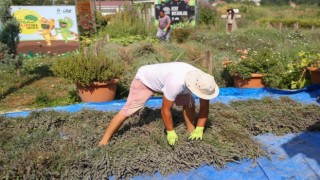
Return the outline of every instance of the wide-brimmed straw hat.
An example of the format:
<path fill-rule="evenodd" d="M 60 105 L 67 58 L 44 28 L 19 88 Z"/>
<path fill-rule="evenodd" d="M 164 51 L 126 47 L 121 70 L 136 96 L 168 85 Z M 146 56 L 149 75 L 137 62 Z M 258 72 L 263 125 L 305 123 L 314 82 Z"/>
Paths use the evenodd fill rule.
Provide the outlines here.
<path fill-rule="evenodd" d="M 210 100 L 218 96 L 219 92 L 219 88 L 216 83 L 213 77 L 213 76 L 210 75 L 199 70 L 194 70 L 196 71 L 191 71 L 186 74 L 185 78 L 185 82 L 188 88 L 193 94 L 202 99 Z"/>

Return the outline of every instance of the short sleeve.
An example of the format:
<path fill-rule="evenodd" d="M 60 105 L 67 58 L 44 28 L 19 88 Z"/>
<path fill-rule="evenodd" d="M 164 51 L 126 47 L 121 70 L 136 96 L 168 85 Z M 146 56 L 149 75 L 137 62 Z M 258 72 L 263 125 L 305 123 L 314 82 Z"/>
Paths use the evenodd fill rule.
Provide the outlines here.
<path fill-rule="evenodd" d="M 171 21 L 170 17 L 168 15 L 167 17 L 167 23 L 170 23 Z"/>
<path fill-rule="evenodd" d="M 181 84 L 176 83 L 176 82 L 171 81 L 166 84 L 165 85 L 162 89 L 163 94 L 167 99 L 171 101 L 175 101 L 176 97 L 183 92 L 184 88 L 185 87 Z"/>

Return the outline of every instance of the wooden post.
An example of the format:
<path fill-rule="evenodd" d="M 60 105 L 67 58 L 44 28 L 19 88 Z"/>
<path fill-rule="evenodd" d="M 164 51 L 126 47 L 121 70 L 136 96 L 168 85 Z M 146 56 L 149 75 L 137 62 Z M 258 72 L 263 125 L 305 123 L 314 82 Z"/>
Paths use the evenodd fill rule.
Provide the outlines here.
<path fill-rule="evenodd" d="M 89 54 L 89 48 L 88 47 L 84 47 L 83 50 L 85 56 L 88 56 Z"/>
<path fill-rule="evenodd" d="M 208 73 L 211 74 L 212 74 L 213 70 L 213 62 L 212 53 L 209 49 L 206 53 L 206 64 L 208 69 Z"/>
<path fill-rule="evenodd" d="M 311 30 L 314 31 L 315 30 L 315 26 L 311 26 Z"/>
<path fill-rule="evenodd" d="M 98 40 L 95 44 L 95 55 L 98 56 L 100 52 L 100 46 L 101 48 L 100 43 Z"/>
<path fill-rule="evenodd" d="M 299 28 L 299 23 L 297 22 L 298 23 L 294 23 L 294 30 L 298 30 Z"/>
<path fill-rule="evenodd" d="M 106 34 L 103 39 L 103 43 L 105 43 L 109 42 L 110 37 L 109 34 Z"/>
<path fill-rule="evenodd" d="M 267 22 L 267 28 L 270 29 L 272 27 L 270 22 Z"/>
<path fill-rule="evenodd" d="M 97 32 L 96 16 L 96 7 L 95 0 L 94 1 L 90 0 L 91 12 L 91 19 L 93 27 L 95 32 Z"/>

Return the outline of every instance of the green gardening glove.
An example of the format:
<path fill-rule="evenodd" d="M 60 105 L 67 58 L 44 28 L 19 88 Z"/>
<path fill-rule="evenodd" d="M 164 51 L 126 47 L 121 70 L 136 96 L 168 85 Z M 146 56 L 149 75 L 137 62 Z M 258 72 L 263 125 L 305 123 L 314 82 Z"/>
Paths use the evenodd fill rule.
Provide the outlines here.
<path fill-rule="evenodd" d="M 169 145 L 173 146 L 178 139 L 178 137 L 175 131 L 173 130 L 171 131 L 167 131 L 167 140 L 169 144 Z"/>
<path fill-rule="evenodd" d="M 200 127 L 198 125 L 195 129 L 195 130 L 192 131 L 191 134 L 188 139 L 191 140 L 202 140 L 203 133 L 204 127 Z"/>

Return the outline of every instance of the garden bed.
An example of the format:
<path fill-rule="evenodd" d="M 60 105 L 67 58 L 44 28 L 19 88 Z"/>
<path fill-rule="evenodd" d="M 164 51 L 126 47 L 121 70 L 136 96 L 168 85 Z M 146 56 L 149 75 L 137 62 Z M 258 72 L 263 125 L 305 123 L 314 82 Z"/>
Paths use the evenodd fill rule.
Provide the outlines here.
<path fill-rule="evenodd" d="M 263 149 L 262 145 L 253 140 L 253 136 L 270 132 L 281 134 L 304 131 L 320 130 L 319 124 L 320 118 L 320 107 L 316 105 L 305 105 L 297 103 L 287 98 L 276 100 L 267 98 L 262 100 L 253 100 L 233 102 L 228 105 L 218 103 L 210 105 L 210 113 L 203 141 L 187 141 L 188 134 L 183 123 L 182 113 L 177 109 L 173 110 L 173 117 L 179 140 L 173 149 L 167 144 L 159 110 L 145 109 L 137 116 L 130 118 L 114 137 L 108 146 L 102 147 L 96 147 L 103 133 L 106 125 L 113 118 L 114 113 L 85 110 L 75 113 L 67 113 L 51 111 L 47 112 L 34 112 L 25 118 L 12 118 L 0 117 L 0 148 L 0 178 L 8 177 L 10 179 L 20 178 L 33 179 L 42 177 L 51 179 L 56 178 L 67 179 L 82 178 L 98 178 L 114 176 L 118 178 L 126 178 L 141 174 L 152 174 L 159 172 L 164 175 L 176 173 L 180 170 L 187 171 L 205 164 L 210 164 L 219 169 L 225 166 L 227 162 L 237 162 L 244 158 L 256 158 L 262 156 L 269 157 L 268 151 Z"/>

